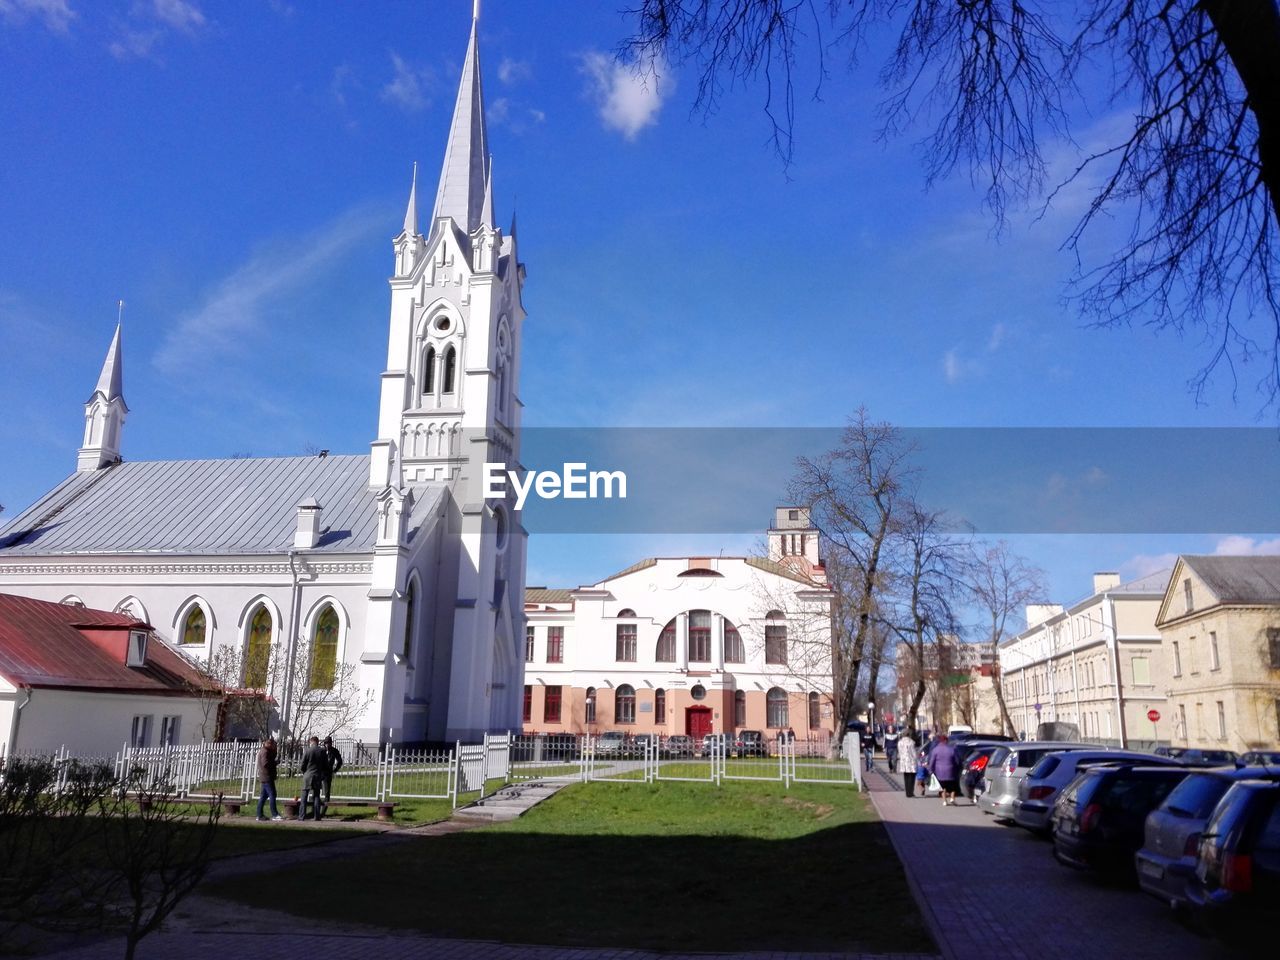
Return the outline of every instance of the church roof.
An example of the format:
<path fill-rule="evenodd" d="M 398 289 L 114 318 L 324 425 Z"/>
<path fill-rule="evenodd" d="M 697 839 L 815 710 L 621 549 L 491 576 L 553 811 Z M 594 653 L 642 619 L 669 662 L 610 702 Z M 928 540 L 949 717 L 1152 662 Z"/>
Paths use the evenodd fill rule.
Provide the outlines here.
<path fill-rule="evenodd" d="M 0 593 L 0 674 L 12 683 L 28 687 L 53 687 L 171 695 L 193 695 L 208 682 L 181 656 L 153 637 L 148 643 L 144 666 L 136 667 L 125 665 L 123 636 L 132 628 L 145 626 L 131 616 Z"/>
<path fill-rule="evenodd" d="M 322 504 L 321 536 L 313 552 L 345 553 L 372 550 L 376 537 L 376 492 L 369 488 L 369 455 L 340 455 L 260 458 L 124 462 L 98 470 L 73 474 L 0 530 L 0 557 L 114 553 L 183 554 L 245 554 L 286 552 L 294 543 L 297 504 L 309 496 Z"/>

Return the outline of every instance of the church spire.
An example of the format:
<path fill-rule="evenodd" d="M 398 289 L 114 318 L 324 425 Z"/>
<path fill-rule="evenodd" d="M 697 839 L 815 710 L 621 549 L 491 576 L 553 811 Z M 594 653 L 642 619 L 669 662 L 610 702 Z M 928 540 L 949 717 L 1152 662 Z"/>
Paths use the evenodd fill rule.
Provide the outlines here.
<path fill-rule="evenodd" d="M 119 319 L 94 391 L 85 405 L 85 428 L 83 445 L 78 452 L 77 471 L 96 470 L 120 460 L 119 446 L 121 432 L 128 410 L 123 397 L 122 384 L 123 371 L 121 341 L 122 323 Z"/>
<path fill-rule="evenodd" d="M 477 41 L 479 4 L 476 0 L 473 10 L 473 21 L 444 159 L 434 211 L 434 218 L 451 217 L 465 233 L 470 234 L 483 222 L 489 157 Z"/>
<path fill-rule="evenodd" d="M 414 161 L 410 193 L 404 220 L 403 230 L 406 237 L 414 237 L 418 232 L 418 220 L 416 190 L 417 174 L 417 163 Z"/>

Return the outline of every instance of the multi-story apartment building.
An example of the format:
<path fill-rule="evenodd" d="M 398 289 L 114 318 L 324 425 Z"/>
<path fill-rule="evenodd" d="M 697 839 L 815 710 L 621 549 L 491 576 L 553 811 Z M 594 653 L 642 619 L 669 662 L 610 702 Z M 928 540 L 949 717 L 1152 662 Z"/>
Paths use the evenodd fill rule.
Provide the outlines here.
<path fill-rule="evenodd" d="M 916 711 L 916 727 L 945 730 L 952 725 L 964 724 L 982 732 L 995 732 L 1001 729 L 999 709 L 991 677 L 995 667 L 995 655 L 989 643 L 962 643 L 958 637 L 942 637 L 939 642 L 926 648 L 923 667 L 924 695 Z M 892 718 L 906 724 L 921 671 L 915 668 L 916 657 L 908 644 L 898 643 L 895 655 L 897 708 Z"/>
<path fill-rule="evenodd" d="M 1172 729 L 1167 718 L 1171 666 L 1156 621 L 1169 579 L 1167 569 L 1124 584 L 1117 573 L 1095 573 L 1092 594 L 1066 608 L 1056 604 L 1028 605 L 1026 630 L 999 645 L 998 656 L 1006 704 L 1017 734 L 1033 735 L 1041 722 L 1076 723 L 1083 739 L 1126 746 L 1150 746 L 1168 739 Z M 1153 710 L 1159 719 L 1148 718 Z"/>
<path fill-rule="evenodd" d="M 1280 741 L 1280 556 L 1195 556 L 1185 555 L 1177 560 L 1156 620 L 1171 664 L 1167 681 L 1172 745 L 1243 750 L 1275 747 Z"/>
<path fill-rule="evenodd" d="M 818 553 L 818 535 L 802 508 L 780 508 L 768 533 L 769 557 L 648 558 L 605 580 L 574 589 L 525 588 L 525 613 L 527 620 L 523 719 L 526 732 L 592 733 L 606 730 L 699 736 L 742 729 L 792 730 L 799 736 L 832 732 L 834 720 L 831 699 L 831 593 Z"/>

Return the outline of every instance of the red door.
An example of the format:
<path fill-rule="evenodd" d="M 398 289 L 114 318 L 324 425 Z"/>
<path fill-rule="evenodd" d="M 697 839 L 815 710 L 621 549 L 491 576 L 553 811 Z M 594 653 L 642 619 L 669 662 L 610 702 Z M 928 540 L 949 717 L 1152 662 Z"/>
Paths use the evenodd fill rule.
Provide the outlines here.
<path fill-rule="evenodd" d="M 700 741 L 702 737 L 712 732 L 712 710 L 707 707 L 689 707 L 686 712 L 686 731 L 689 736 L 693 737 L 696 743 Z"/>

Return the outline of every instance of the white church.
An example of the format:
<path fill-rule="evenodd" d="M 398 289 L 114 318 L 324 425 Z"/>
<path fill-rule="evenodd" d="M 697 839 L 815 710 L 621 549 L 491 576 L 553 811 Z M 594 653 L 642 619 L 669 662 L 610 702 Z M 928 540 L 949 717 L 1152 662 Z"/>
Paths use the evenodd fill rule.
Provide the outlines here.
<path fill-rule="evenodd" d="M 519 467 L 521 405 L 518 394 L 525 274 L 514 235 L 496 227 L 476 28 L 474 19 L 431 219 L 420 230 L 416 172 L 401 233 L 395 237 L 386 368 L 382 373 L 377 435 L 368 454 L 167 461 L 126 460 L 121 436 L 126 419 L 121 332 L 117 326 L 96 387 L 85 406 L 85 433 L 75 472 L 0 530 L 0 592 L 133 614 L 151 624 L 159 638 L 198 661 L 223 645 L 235 645 L 249 657 L 311 645 L 311 669 L 272 694 L 287 715 L 291 699 L 330 696 L 337 664 L 352 665 L 356 685 L 373 701 L 346 733 L 369 743 L 467 740 L 521 726 L 526 536 L 513 501 L 482 497 L 483 463 Z"/>

